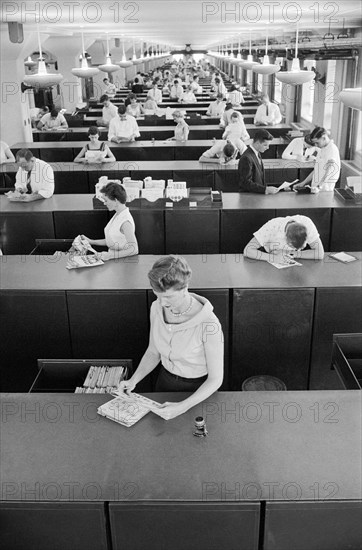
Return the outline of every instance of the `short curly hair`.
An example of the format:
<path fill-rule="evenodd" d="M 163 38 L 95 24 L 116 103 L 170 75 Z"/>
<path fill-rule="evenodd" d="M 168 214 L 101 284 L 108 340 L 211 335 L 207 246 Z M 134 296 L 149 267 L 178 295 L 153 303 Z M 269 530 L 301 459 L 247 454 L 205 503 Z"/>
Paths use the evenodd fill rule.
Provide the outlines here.
<path fill-rule="evenodd" d="M 181 290 L 187 287 L 192 275 L 192 271 L 186 260 L 183 257 L 174 255 L 167 255 L 169 256 L 162 257 L 154 263 L 151 270 L 149 271 L 148 276 L 152 289 L 156 292 L 165 292 L 170 289 Z"/>
<path fill-rule="evenodd" d="M 118 200 L 121 204 L 125 204 L 127 199 L 127 193 L 125 189 L 121 183 L 117 180 L 112 180 L 107 182 L 107 184 L 101 189 L 101 193 L 105 195 L 108 199 L 113 200 Z"/>

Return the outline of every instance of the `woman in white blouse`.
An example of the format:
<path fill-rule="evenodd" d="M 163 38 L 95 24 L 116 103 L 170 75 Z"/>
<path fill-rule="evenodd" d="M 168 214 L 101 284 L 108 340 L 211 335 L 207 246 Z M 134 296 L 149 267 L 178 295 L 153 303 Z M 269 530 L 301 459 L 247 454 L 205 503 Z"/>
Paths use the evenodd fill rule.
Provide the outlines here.
<path fill-rule="evenodd" d="M 86 239 L 91 245 L 108 246 L 108 251 L 102 252 L 97 255 L 102 261 L 130 256 L 138 254 L 138 245 L 135 233 L 135 226 L 133 218 L 126 206 L 127 193 L 123 186 L 116 180 L 111 180 L 101 190 L 105 204 L 109 211 L 115 211 L 115 213 L 104 229 L 105 239 L 94 240 L 82 235 L 82 238 Z"/>
<path fill-rule="evenodd" d="M 156 261 L 148 275 L 152 289 L 157 299 L 151 306 L 150 319 L 151 323 L 149 345 L 137 369 L 130 379 L 120 383 L 119 390 L 125 392 L 132 391 L 141 380 L 156 368 L 161 360 L 161 367 L 156 384 L 155 390 L 163 392 L 193 392 L 190 396 L 180 402 L 164 402 L 156 413 L 166 419 L 170 419 L 182 414 L 207 398 L 219 388 L 223 379 L 223 335 L 220 323 L 213 311 L 213 307 L 207 299 L 194 293 L 190 293 L 188 287 L 192 272 L 185 258 L 169 255 Z"/>

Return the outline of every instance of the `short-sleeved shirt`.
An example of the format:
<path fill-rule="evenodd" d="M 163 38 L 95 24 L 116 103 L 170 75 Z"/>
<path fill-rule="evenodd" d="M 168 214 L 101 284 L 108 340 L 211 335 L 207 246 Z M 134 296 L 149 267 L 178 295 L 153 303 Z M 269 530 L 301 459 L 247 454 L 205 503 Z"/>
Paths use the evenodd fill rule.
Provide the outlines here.
<path fill-rule="evenodd" d="M 321 185 L 321 189 L 325 191 L 333 191 L 335 185 L 339 178 L 341 165 L 339 151 L 332 139 L 325 147 L 321 148 L 316 158 L 311 187 L 315 187 L 319 185 L 323 177 L 328 166 L 329 167 L 327 179 Z"/>
<path fill-rule="evenodd" d="M 319 238 L 319 234 L 317 228 L 310 218 L 302 215 L 293 215 L 295 216 L 278 217 L 270 220 L 254 233 L 254 236 L 258 242 L 268 253 L 277 250 L 294 250 L 287 243 L 285 230 L 288 222 L 295 221 L 305 226 L 307 233 L 306 244 L 310 244 L 314 242 Z"/>
<path fill-rule="evenodd" d="M 54 192 L 54 173 L 52 167 L 47 163 L 39 159 L 35 158 L 34 166 L 30 174 L 30 181 L 29 181 L 33 193 L 37 193 L 45 198 L 50 198 Z M 25 169 L 19 168 L 16 175 L 15 189 L 21 189 L 26 192 L 27 191 L 28 173 Z"/>
<path fill-rule="evenodd" d="M 41 119 L 40 121 L 47 129 L 59 127 L 63 124 L 67 125 L 67 121 L 63 115 L 59 113 L 55 119 L 51 118 L 51 114 L 47 112 Z"/>
<path fill-rule="evenodd" d="M 112 103 L 111 102 L 109 106 L 103 106 L 102 113 L 102 118 L 105 123 L 109 124 L 112 118 L 113 118 L 118 115 L 118 110 L 116 106 Z"/>
<path fill-rule="evenodd" d="M 108 136 L 109 142 L 114 137 L 118 137 L 129 138 L 132 136 L 136 137 L 140 137 L 139 127 L 134 117 L 129 115 L 127 115 L 125 120 L 121 120 L 118 116 L 113 118 L 110 122 Z"/>
<path fill-rule="evenodd" d="M 207 158 L 220 158 L 224 157 L 224 153 L 223 152 L 224 148 L 227 143 L 227 140 L 219 140 L 209 149 L 203 153 L 202 157 L 203 156 Z M 242 154 L 246 147 L 239 139 L 239 141 L 235 140 L 236 141 L 232 143 L 239 151 Z"/>

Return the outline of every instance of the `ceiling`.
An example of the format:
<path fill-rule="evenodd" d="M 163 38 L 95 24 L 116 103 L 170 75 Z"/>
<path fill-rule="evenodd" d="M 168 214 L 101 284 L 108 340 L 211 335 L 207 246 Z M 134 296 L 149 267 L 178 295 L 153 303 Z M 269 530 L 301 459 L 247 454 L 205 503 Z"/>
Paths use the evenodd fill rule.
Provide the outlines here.
<path fill-rule="evenodd" d="M 283 1 L 235 2 L 214 2 L 187 0 L 180 1 L 166 0 L 144 0 L 120 2 L 99 0 L 94 2 L 80 0 L 76 2 L 2 2 L 1 32 L 7 32 L 6 23 L 12 21 L 23 23 L 25 33 L 34 32 L 37 28 L 34 16 L 39 16 L 39 27 L 41 32 L 55 37 L 80 36 L 81 25 L 86 36 L 96 40 L 105 39 L 107 33 L 110 39 L 124 35 L 127 42 L 132 38 L 140 41 L 164 44 L 173 49 L 183 48 L 187 42 L 195 49 L 206 49 L 226 41 L 237 43 L 240 35 L 241 43 L 248 43 L 250 33 L 253 40 L 263 42 L 267 33 L 271 40 L 286 40 L 295 34 L 297 18 L 299 21 L 299 30 L 301 34 L 307 33 L 311 36 L 322 36 L 330 30 L 336 37 L 342 28 L 344 17 L 349 36 L 360 34 L 362 18 L 362 0 L 352 0 L 344 2 L 335 2 L 308 0 L 296 2 Z"/>

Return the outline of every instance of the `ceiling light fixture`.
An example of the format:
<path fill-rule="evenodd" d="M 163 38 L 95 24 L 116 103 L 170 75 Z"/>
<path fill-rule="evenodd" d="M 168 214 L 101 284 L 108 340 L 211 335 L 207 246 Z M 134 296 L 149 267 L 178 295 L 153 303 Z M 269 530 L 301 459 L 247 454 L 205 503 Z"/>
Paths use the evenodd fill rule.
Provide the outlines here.
<path fill-rule="evenodd" d="M 23 81 L 26 85 L 38 88 L 48 88 L 58 84 L 63 80 L 62 74 L 58 73 L 47 73 L 46 67 L 42 52 L 41 46 L 39 26 L 38 25 L 37 32 L 38 36 L 39 52 L 40 58 L 39 56 L 38 72 L 35 74 L 26 75 Z"/>
<path fill-rule="evenodd" d="M 109 45 L 108 32 L 106 35 L 107 44 L 107 48 L 106 63 L 98 66 L 98 69 L 104 72 L 108 73 L 112 73 L 121 69 L 119 65 L 112 64 L 111 57 L 109 49 Z"/>
<path fill-rule="evenodd" d="M 29 68 L 32 68 L 38 64 L 36 62 L 32 60 L 31 56 L 28 56 L 27 61 L 24 62 L 24 65 Z"/>
<path fill-rule="evenodd" d="M 267 75 L 273 74 L 279 71 L 280 71 L 280 65 L 276 64 L 271 64 L 269 61 L 269 56 L 267 55 L 268 47 L 268 26 L 266 29 L 266 39 L 265 54 L 263 58 L 263 62 L 261 64 L 257 64 L 252 67 L 252 71 L 258 73 L 258 74 Z"/>
<path fill-rule="evenodd" d="M 292 62 L 292 66 L 290 71 L 283 71 L 276 74 L 276 77 L 280 82 L 291 85 L 300 85 L 312 81 L 315 77 L 315 71 L 300 70 L 300 62 L 298 58 L 298 46 L 299 28 L 297 23 L 296 32 L 295 56 Z"/>
<path fill-rule="evenodd" d="M 348 107 L 353 109 L 362 110 L 362 87 L 358 88 L 346 88 L 340 92 L 339 96 L 341 101 Z"/>
<path fill-rule="evenodd" d="M 71 69 L 72 74 L 80 78 L 90 78 L 94 76 L 99 73 L 99 69 L 94 67 L 89 67 L 88 64 L 85 51 L 84 42 L 83 29 L 81 29 L 82 44 L 82 48 L 81 67 Z"/>
<path fill-rule="evenodd" d="M 251 52 L 251 28 L 249 31 L 249 53 L 246 60 L 243 60 L 239 61 L 239 65 L 242 69 L 247 70 L 251 70 L 254 66 L 259 64 L 253 60 L 253 56 Z"/>
<path fill-rule="evenodd" d="M 121 67 L 121 68 L 125 68 L 129 67 L 133 65 L 132 61 L 127 61 L 125 54 L 124 35 L 122 35 L 122 57 L 121 61 L 117 62 L 117 65 Z"/>

